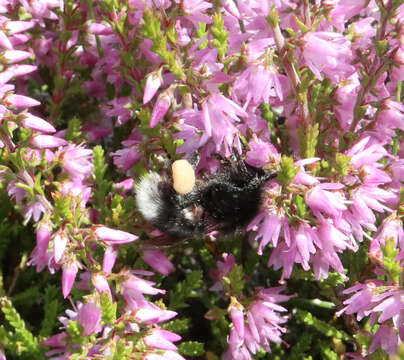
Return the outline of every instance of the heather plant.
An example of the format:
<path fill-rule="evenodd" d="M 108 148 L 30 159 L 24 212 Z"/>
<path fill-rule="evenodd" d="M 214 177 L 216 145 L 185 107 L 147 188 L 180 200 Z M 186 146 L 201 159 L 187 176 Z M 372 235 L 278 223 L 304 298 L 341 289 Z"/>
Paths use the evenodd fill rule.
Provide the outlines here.
<path fill-rule="evenodd" d="M 0 359 L 134 359 L 157 360 L 204 359 L 402 359 L 404 334 L 404 188 L 404 110 L 402 87 L 404 76 L 404 0 L 103 0 L 0 0 L 0 278 Z M 225 236 L 213 233 L 197 239 L 163 243 L 164 236 L 144 220 L 136 206 L 135 186 L 149 171 L 163 173 L 169 161 L 190 157 L 197 153 L 200 157 L 197 173 L 203 179 L 222 167 L 217 155 L 226 158 L 237 152 L 250 165 L 278 175 L 266 182 L 260 211 L 246 228 Z"/>

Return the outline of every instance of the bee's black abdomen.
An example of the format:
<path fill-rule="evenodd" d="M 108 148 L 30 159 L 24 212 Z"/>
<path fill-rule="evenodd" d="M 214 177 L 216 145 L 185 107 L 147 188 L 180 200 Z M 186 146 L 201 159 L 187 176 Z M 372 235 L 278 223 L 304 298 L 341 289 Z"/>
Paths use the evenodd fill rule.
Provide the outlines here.
<path fill-rule="evenodd" d="M 218 223 L 219 230 L 227 231 L 231 231 L 245 226 L 255 217 L 259 210 L 261 202 L 262 185 L 259 179 L 255 179 L 238 177 L 232 181 L 220 181 L 211 183 L 205 188 L 201 197 L 203 206 L 211 217 Z"/>
<path fill-rule="evenodd" d="M 169 177 L 163 177 L 156 173 L 151 173 L 138 184 L 137 199 L 138 208 L 146 220 L 159 230 L 176 239 L 201 237 L 214 230 L 228 233 L 244 227 L 258 214 L 262 199 L 262 190 L 264 182 L 275 176 L 252 166 L 237 158 L 236 160 L 224 159 L 222 169 L 217 173 L 198 181 L 191 192 L 184 195 L 177 193 L 173 188 L 173 184 Z"/>

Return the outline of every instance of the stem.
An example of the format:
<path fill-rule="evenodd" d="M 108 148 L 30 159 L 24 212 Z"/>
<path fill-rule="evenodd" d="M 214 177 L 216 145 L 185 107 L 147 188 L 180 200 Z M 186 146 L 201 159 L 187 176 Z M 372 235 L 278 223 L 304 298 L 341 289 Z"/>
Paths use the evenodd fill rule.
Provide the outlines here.
<path fill-rule="evenodd" d="M 44 207 L 48 212 L 52 212 L 53 210 L 53 208 L 52 204 L 48 201 L 44 195 L 36 194 L 36 198 Z M 32 178 L 27 171 L 28 170 L 23 169 L 21 173 L 21 177 L 24 182 L 30 187 L 34 188 L 34 182 L 32 179 Z"/>
<path fill-rule="evenodd" d="M 366 88 L 361 88 L 357 96 L 354 108 L 354 118 L 352 123 L 349 129 L 349 132 L 353 133 L 361 119 L 359 116 L 360 112 L 358 107 L 362 106 L 366 95 L 374 86 L 379 78 L 385 70 L 385 67 L 382 59 L 380 59 L 375 56 L 375 58 L 370 69 L 368 73 L 369 79 L 371 79 L 365 87 Z M 389 0 L 389 2 L 384 7 L 386 14 L 383 18 L 381 23 L 377 31 L 376 37 L 376 41 L 384 40 L 387 24 L 391 14 L 390 13 L 392 9 L 393 0 Z"/>
<path fill-rule="evenodd" d="M 28 257 L 26 253 L 23 253 L 21 259 L 20 263 L 16 268 L 13 275 L 10 285 L 7 292 L 7 296 L 10 297 L 13 292 L 19 276 L 21 272 L 22 271 L 26 268 L 27 260 Z"/>
<path fill-rule="evenodd" d="M 16 152 L 15 151 L 16 148 L 11 139 L 8 135 L 4 130 L 3 128 L 0 128 L 0 133 L 2 137 L 2 139 L 6 147 L 9 152 L 10 153 Z"/>
<path fill-rule="evenodd" d="M 94 35 L 96 40 L 97 49 L 99 56 L 99 58 L 102 58 L 104 54 L 103 53 L 101 43 L 98 35 Z M 93 5 L 93 0 L 88 0 L 89 11 L 91 19 L 94 21 L 95 21 L 95 15 Z"/>
<path fill-rule="evenodd" d="M 291 82 L 293 91 L 297 99 L 300 106 L 301 113 L 305 124 L 307 125 L 312 123 L 309 109 L 308 105 L 307 92 L 299 93 L 300 80 L 298 75 L 294 66 L 288 57 L 288 51 L 285 40 L 281 32 L 278 22 L 272 23 L 268 22 L 272 29 L 274 35 L 275 43 L 285 71 L 288 77 Z"/>
<path fill-rule="evenodd" d="M 305 25 L 311 28 L 312 24 L 310 14 L 309 0 L 304 0 L 303 7 L 304 7 L 303 12 L 304 10 L 304 21 Z"/>

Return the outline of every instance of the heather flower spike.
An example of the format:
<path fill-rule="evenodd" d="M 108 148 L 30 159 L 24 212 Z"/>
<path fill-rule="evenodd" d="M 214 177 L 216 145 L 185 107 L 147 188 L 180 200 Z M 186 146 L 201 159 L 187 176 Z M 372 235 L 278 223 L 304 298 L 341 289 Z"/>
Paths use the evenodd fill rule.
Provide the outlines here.
<path fill-rule="evenodd" d="M 145 262 L 154 269 L 162 274 L 167 275 L 174 270 L 174 266 L 161 251 L 157 250 L 145 250 L 142 256 Z"/>
<path fill-rule="evenodd" d="M 162 84 L 162 80 L 161 69 L 159 72 L 150 74 L 147 78 L 143 97 L 143 104 L 147 103 L 153 98 L 155 94 Z"/>
<path fill-rule="evenodd" d="M 155 106 L 154 106 L 150 120 L 150 127 L 152 128 L 158 124 L 162 119 L 165 115 L 170 107 L 171 103 L 171 99 L 169 94 L 165 92 L 161 94 L 160 94 L 156 101 Z"/>
<path fill-rule="evenodd" d="M 76 263 L 74 262 L 70 262 L 68 263 L 63 265 L 62 269 L 63 273 L 62 278 L 62 287 L 63 297 L 66 298 L 69 294 L 72 288 L 78 271 L 78 267 Z"/>
<path fill-rule="evenodd" d="M 104 226 L 100 226 L 95 229 L 94 233 L 97 238 L 104 241 L 106 243 L 110 245 L 124 244 L 126 243 L 135 241 L 137 238 L 137 236 L 128 233 L 123 231 L 109 228 Z"/>

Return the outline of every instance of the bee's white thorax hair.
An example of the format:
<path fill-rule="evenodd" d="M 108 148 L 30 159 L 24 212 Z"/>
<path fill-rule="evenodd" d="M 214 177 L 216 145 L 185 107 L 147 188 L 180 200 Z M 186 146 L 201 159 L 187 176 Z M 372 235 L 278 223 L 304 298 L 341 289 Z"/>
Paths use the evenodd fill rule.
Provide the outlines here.
<path fill-rule="evenodd" d="M 141 180 L 136 191 L 136 199 L 137 207 L 147 221 L 151 221 L 157 218 L 162 205 L 162 200 L 160 197 L 160 192 L 158 186 L 159 182 L 162 180 L 160 175 L 154 172 L 151 172 Z"/>

